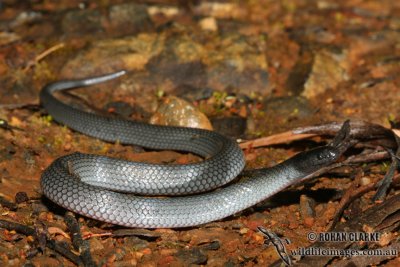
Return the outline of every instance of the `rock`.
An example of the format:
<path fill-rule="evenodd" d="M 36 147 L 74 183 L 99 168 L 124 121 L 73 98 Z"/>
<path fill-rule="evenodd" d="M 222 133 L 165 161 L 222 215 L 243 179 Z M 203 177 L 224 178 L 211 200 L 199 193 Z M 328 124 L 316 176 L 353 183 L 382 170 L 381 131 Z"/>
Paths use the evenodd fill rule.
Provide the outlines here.
<path fill-rule="evenodd" d="M 239 233 L 242 235 L 247 234 L 250 229 L 245 227 L 241 229 L 240 228 Z"/>
<path fill-rule="evenodd" d="M 190 250 L 181 250 L 175 255 L 179 258 L 185 263 L 185 265 L 197 264 L 198 265 L 206 264 L 208 259 L 207 255 L 203 254 L 201 250 L 197 248 L 194 248 Z"/>
<path fill-rule="evenodd" d="M 337 37 L 334 33 L 322 25 L 300 25 L 290 32 L 290 38 L 300 44 L 304 47 L 302 48 L 303 52 L 302 53 L 306 52 L 307 53 L 312 50 L 319 47 L 327 47 L 322 44 L 330 44 L 335 41 Z"/>
<path fill-rule="evenodd" d="M 63 32 L 70 34 L 76 35 L 83 34 L 90 34 L 97 33 L 102 31 L 102 25 L 101 21 L 102 19 L 100 11 L 95 9 L 87 9 L 85 10 L 73 10 L 68 12 L 63 18 L 61 23 Z"/>
<path fill-rule="evenodd" d="M 300 200 L 300 214 L 304 217 L 310 216 L 313 217 L 315 216 L 315 200 L 306 196 L 307 195 L 301 195 Z"/>
<path fill-rule="evenodd" d="M 303 221 L 303 223 L 306 227 L 310 228 L 314 225 L 315 221 L 315 218 L 313 217 L 305 217 Z"/>
<path fill-rule="evenodd" d="M 146 241 L 139 238 L 135 236 L 125 237 L 124 242 L 125 246 L 129 248 L 130 250 L 135 251 L 139 251 L 144 249 L 148 247 L 149 246 L 149 242 Z"/>
<path fill-rule="evenodd" d="M 201 244 L 198 245 L 200 249 L 207 250 L 218 250 L 221 246 L 219 241 L 217 240 L 215 240 L 213 241 Z"/>
<path fill-rule="evenodd" d="M 33 203 L 31 204 L 33 212 L 31 212 L 35 215 L 37 215 L 43 212 L 48 212 L 49 210 L 48 206 L 45 205 L 39 202 L 40 203 Z"/>
<path fill-rule="evenodd" d="M 3 208 L 7 208 L 9 210 L 13 211 L 17 210 L 18 206 L 14 203 L 8 200 L 2 196 L 0 196 L 0 206 Z M 1 178 L 0 181 L 1 183 Z"/>
<path fill-rule="evenodd" d="M 0 46 L 4 46 L 11 43 L 15 42 L 21 39 L 21 38 L 18 34 L 14 33 L 4 32 L 0 32 Z"/>
<path fill-rule="evenodd" d="M 217 132 L 227 136 L 239 138 L 239 137 L 243 136 L 246 130 L 246 125 L 247 119 L 239 116 L 232 116 L 228 117 L 219 117 L 211 118 L 211 122 L 214 129 Z"/>
<path fill-rule="evenodd" d="M 338 53 L 334 53 L 326 51 L 323 51 L 316 54 L 314 58 L 314 61 L 310 75 L 305 84 L 304 89 L 302 95 L 308 98 L 312 98 L 324 92 L 328 89 L 335 89 L 340 82 L 348 80 L 347 67 L 347 52 Z"/>
<path fill-rule="evenodd" d="M 153 124 L 176 126 L 199 128 L 205 129 L 212 130 L 211 124 L 207 117 L 202 113 L 195 107 L 186 101 L 177 97 L 170 96 L 165 98 L 163 102 L 159 107 L 155 114 L 150 118 L 150 123 Z"/>
<path fill-rule="evenodd" d="M 101 40 L 97 41 L 64 65 L 62 71 L 63 78 L 88 77 L 121 69 L 134 70 L 135 72 L 124 79 L 129 79 L 133 76 L 130 87 L 154 88 L 168 92 L 181 85 L 186 85 L 198 88 L 211 88 L 222 91 L 228 89 L 233 92 L 247 95 L 251 92 L 261 92 L 265 94 L 270 93 L 268 67 L 264 52 L 266 45 L 264 39 L 236 34 L 231 34 L 221 40 L 211 40 L 207 42 L 200 37 L 196 38 L 186 35 L 174 36 L 155 34 L 140 34 L 134 37 Z"/>
<path fill-rule="evenodd" d="M 92 34 L 108 32 L 114 36 L 118 36 L 132 34 L 145 31 L 149 31 L 153 26 L 148 13 L 146 5 L 131 3 L 124 3 L 126 4 L 112 5 L 109 9 L 108 14 L 104 14 L 98 9 L 71 10 L 64 17 L 61 22 L 63 31 L 69 34 Z"/>
<path fill-rule="evenodd" d="M 32 24 L 36 21 L 41 20 L 43 17 L 42 13 L 33 11 L 24 11 L 20 13 L 16 16 L 16 18 L 11 22 L 10 23 L 10 27 L 13 28 L 17 27 L 24 24 Z"/>
<path fill-rule="evenodd" d="M 36 162 L 34 152 L 29 150 L 25 150 L 27 151 L 24 151 L 23 156 L 26 164 L 33 166 Z"/>
<path fill-rule="evenodd" d="M 135 259 L 130 259 L 128 260 L 120 261 L 113 264 L 113 266 L 118 267 L 126 267 L 137 266 L 137 260 Z"/>
<path fill-rule="evenodd" d="M 104 109 L 109 112 L 112 113 L 117 114 L 123 117 L 127 118 L 131 116 L 133 114 L 134 110 L 128 103 L 120 101 L 116 101 L 114 102 L 110 102 L 105 105 Z"/>
<path fill-rule="evenodd" d="M 247 95 L 250 92 L 261 92 L 266 94 L 270 91 L 269 84 L 269 76 L 267 70 L 268 65 L 265 59 L 264 48 L 266 45 L 262 39 L 230 33 L 230 35 L 224 36 L 222 40 L 212 40 L 206 44 L 197 39 L 191 38 L 186 35 L 167 39 L 165 44 L 165 48 L 160 55 L 151 59 L 147 67 L 150 73 L 156 75 L 155 79 L 166 88 L 165 81 L 171 81 L 176 87 L 183 84 L 193 86 L 198 88 L 207 87 L 222 91 L 229 89 L 233 92 Z"/>
<path fill-rule="evenodd" d="M 0 149 L 0 162 L 4 161 L 8 161 L 11 160 L 16 152 L 16 150 L 12 144 L 11 143 L 9 144 L 3 144 L 3 147 L 5 148 Z"/>
<path fill-rule="evenodd" d="M 208 18 L 204 18 L 199 21 L 199 25 L 202 30 L 215 32 L 216 31 L 218 30 L 218 27 L 216 19 L 212 17 L 206 17 Z"/>
<path fill-rule="evenodd" d="M 266 113 L 270 117 L 283 117 L 288 119 L 292 119 L 296 118 L 299 119 L 308 117 L 313 114 L 314 109 L 306 98 L 299 96 L 286 96 L 282 97 L 278 97 L 270 98 L 266 99 L 263 103 L 263 108 Z"/>
<path fill-rule="evenodd" d="M 265 50 L 266 44 L 264 40 L 260 38 L 256 38 L 248 36 L 243 36 L 231 33 L 219 42 L 219 46 L 208 50 L 207 58 L 205 59 L 209 64 L 207 71 L 208 86 L 217 90 L 225 91 L 228 87 L 232 92 L 244 94 L 248 95 L 252 92 L 258 92 L 264 94 L 270 93 L 269 82 L 269 75 L 267 70 L 268 66 L 265 56 Z"/>
<path fill-rule="evenodd" d="M 113 32 L 117 32 L 119 36 L 136 33 L 152 29 L 152 24 L 147 10 L 147 6 L 142 4 L 130 3 L 125 3 L 123 4 L 115 5 L 110 7 L 109 14 L 109 18 L 112 29 Z"/>
<path fill-rule="evenodd" d="M 177 249 L 171 248 L 173 249 L 169 248 L 164 248 L 160 250 L 159 253 L 160 255 L 164 257 L 166 256 L 170 256 L 175 254 L 179 251 Z"/>
<path fill-rule="evenodd" d="M 362 177 L 360 183 L 362 186 L 365 186 L 370 184 L 371 183 L 371 179 L 368 177 Z"/>
<path fill-rule="evenodd" d="M 62 76 L 71 78 L 92 76 L 110 72 L 121 69 L 134 70 L 142 70 L 152 57 L 160 53 L 163 46 L 163 38 L 155 34 L 141 34 L 137 36 L 118 39 L 106 39 L 93 43 L 86 49 L 77 54 L 77 56 L 68 61 L 64 66 L 61 73 Z"/>
<path fill-rule="evenodd" d="M 229 259 L 228 261 L 224 263 L 223 267 L 233 267 L 238 266 L 232 261 L 234 260 Z"/>
<path fill-rule="evenodd" d="M 29 198 L 26 192 L 18 192 L 15 196 L 15 203 L 18 204 L 29 201 Z"/>
<path fill-rule="evenodd" d="M 189 101 L 197 101 L 206 99 L 210 98 L 213 94 L 214 91 L 210 88 L 206 87 L 199 87 L 201 88 L 196 87 L 186 84 L 182 84 L 177 87 L 173 90 L 172 94 Z"/>
<path fill-rule="evenodd" d="M 315 214 L 316 214 L 315 210 L 315 206 L 316 204 L 314 199 L 310 198 L 305 195 L 301 195 L 300 200 L 300 208 L 299 206 L 301 216 L 303 220 L 303 222 L 306 226 L 310 227 L 314 224 L 315 218 Z"/>
<path fill-rule="evenodd" d="M 288 91 L 295 95 L 300 95 L 304 89 L 304 85 L 311 72 L 313 59 L 311 53 L 305 53 L 296 63 L 294 67 L 292 68 L 288 77 L 286 81 L 285 87 L 286 87 Z"/>
<path fill-rule="evenodd" d="M 161 85 L 163 89 L 167 89 L 166 80 L 176 86 L 173 87 L 179 87 L 182 85 L 188 86 L 192 86 L 196 88 L 202 88 L 207 87 L 207 79 L 205 70 L 206 66 L 200 61 L 196 60 L 188 62 L 182 62 L 174 56 L 172 54 L 167 56 L 166 54 L 174 53 L 167 48 L 161 55 L 153 58 L 149 62 L 147 68 L 150 74 L 153 78 L 154 82 Z M 198 51 L 192 51 L 196 54 L 201 53 Z M 191 48 L 195 50 L 197 48 Z M 182 48 L 185 49 L 190 49 L 188 48 Z"/>
<path fill-rule="evenodd" d="M 104 246 L 103 244 L 98 238 L 94 237 L 95 238 L 90 238 L 89 240 L 90 252 L 92 253 L 104 250 Z"/>
<path fill-rule="evenodd" d="M 175 35 L 165 40 L 165 45 L 161 53 L 150 60 L 147 69 L 151 75 L 155 77 L 157 84 L 162 84 L 165 89 L 165 81 L 170 81 L 175 87 L 184 84 L 199 88 L 207 86 L 206 65 L 203 59 L 207 57 L 207 51 L 203 44 L 197 40 L 186 35 Z"/>
<path fill-rule="evenodd" d="M 242 244 L 241 240 L 237 239 L 233 239 L 229 241 L 224 243 L 222 249 L 225 249 L 223 250 L 227 252 L 225 253 L 233 253 L 239 251 Z"/>
<path fill-rule="evenodd" d="M 241 17 L 247 13 L 247 11 L 241 7 L 238 3 L 227 3 L 215 1 L 208 2 L 206 1 L 199 1 L 199 4 L 194 7 L 194 12 L 198 15 L 205 15 L 221 19 L 229 19 Z"/>
<path fill-rule="evenodd" d="M 178 7 L 174 6 L 162 6 L 152 5 L 148 7 L 148 14 L 153 17 L 156 17 L 157 15 L 161 15 L 166 17 L 169 18 L 173 17 L 179 14 L 180 10 Z"/>
<path fill-rule="evenodd" d="M 253 92 L 262 93 L 263 95 L 267 95 L 271 93 L 269 86 L 269 77 L 268 72 L 262 69 L 256 68 L 247 68 L 240 71 L 240 61 L 244 61 L 245 56 L 242 57 L 237 60 L 228 58 L 221 62 L 217 66 L 211 67 L 207 74 L 209 82 L 209 86 L 218 90 L 224 91 L 228 89 L 232 92 L 245 94 L 249 94 Z"/>

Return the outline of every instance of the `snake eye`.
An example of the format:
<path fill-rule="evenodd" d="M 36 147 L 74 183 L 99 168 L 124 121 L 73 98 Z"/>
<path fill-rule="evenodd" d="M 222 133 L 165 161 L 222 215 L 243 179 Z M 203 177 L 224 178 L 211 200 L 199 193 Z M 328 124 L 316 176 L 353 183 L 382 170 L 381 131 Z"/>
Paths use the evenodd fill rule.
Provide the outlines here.
<path fill-rule="evenodd" d="M 328 150 L 330 151 L 324 151 L 318 154 L 317 157 L 318 160 L 328 160 L 336 157 L 336 153 L 333 153 L 335 152 Z"/>

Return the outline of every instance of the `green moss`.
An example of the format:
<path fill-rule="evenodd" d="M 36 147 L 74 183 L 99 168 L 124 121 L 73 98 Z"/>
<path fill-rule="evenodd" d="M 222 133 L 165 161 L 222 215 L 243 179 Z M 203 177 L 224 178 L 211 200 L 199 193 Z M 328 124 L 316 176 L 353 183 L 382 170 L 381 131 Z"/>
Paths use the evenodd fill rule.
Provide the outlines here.
<path fill-rule="evenodd" d="M 382 164 L 380 166 L 381 171 L 385 173 L 388 172 L 390 165 L 390 163 L 386 162 L 382 162 Z"/>
<path fill-rule="evenodd" d="M 163 89 L 159 88 L 158 88 L 156 92 L 156 97 L 160 99 L 161 98 L 165 95 L 165 91 Z"/>
<path fill-rule="evenodd" d="M 215 100 L 214 106 L 216 113 L 220 113 L 225 110 L 225 102 L 228 96 L 229 95 L 225 92 L 216 91 L 213 93 L 213 97 Z"/>
<path fill-rule="evenodd" d="M 51 125 L 51 121 L 52 123 L 53 119 L 51 115 L 46 115 L 39 118 L 41 119 L 38 121 L 48 127 L 52 126 Z"/>
<path fill-rule="evenodd" d="M 64 141 L 63 142 L 64 138 L 61 136 L 56 136 L 54 139 L 53 144 L 54 146 L 59 147 L 63 145 Z"/>
<path fill-rule="evenodd" d="M 37 63 L 36 62 L 34 68 L 34 72 L 33 76 L 34 80 L 41 81 L 55 80 L 55 76 L 53 73 L 51 69 L 51 66 L 45 61 L 41 61 Z"/>

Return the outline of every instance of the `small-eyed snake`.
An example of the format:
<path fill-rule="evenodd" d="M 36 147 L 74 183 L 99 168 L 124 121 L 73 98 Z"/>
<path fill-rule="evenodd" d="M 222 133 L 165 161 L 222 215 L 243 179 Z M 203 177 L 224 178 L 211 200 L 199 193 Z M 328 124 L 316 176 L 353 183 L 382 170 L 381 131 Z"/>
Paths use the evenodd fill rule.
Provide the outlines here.
<path fill-rule="evenodd" d="M 102 116 L 80 110 L 65 104 L 52 95 L 55 91 L 88 86 L 104 82 L 123 75 L 125 70 L 102 76 L 77 80 L 60 81 L 45 86 L 40 93 L 41 104 L 56 121 L 85 134 L 104 140 L 113 142 L 118 141 L 124 144 L 133 144 L 157 150 L 166 149 L 192 152 L 205 158 L 202 162 L 183 165 L 167 165 L 132 162 L 103 156 L 75 153 L 58 158 L 42 173 L 41 182 L 42 191 L 48 198 L 67 209 L 88 217 L 115 224 L 133 227 L 145 227 L 149 228 L 194 226 L 226 217 L 245 209 L 269 197 L 293 183 L 336 161 L 342 152 L 339 143 L 315 148 L 297 155 L 273 167 L 255 172 L 250 178 L 218 188 L 234 179 L 244 169 L 245 161 L 242 151 L 235 141 L 213 131 L 191 128 L 153 125 L 127 120 Z"/>

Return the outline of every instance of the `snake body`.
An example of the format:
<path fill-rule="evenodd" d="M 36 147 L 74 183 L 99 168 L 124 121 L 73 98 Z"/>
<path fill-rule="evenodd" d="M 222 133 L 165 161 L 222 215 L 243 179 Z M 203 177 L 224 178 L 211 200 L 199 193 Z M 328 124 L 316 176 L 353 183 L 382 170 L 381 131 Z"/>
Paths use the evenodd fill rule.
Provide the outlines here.
<path fill-rule="evenodd" d="M 100 139 L 113 142 L 118 141 L 124 144 L 133 144 L 153 149 L 170 149 L 195 153 L 205 158 L 202 162 L 183 165 L 166 165 L 132 162 L 103 156 L 75 153 L 58 158 L 43 172 L 41 179 L 42 191 L 49 199 L 66 208 L 82 215 L 110 223 L 132 227 L 158 228 L 163 227 L 184 227 L 197 225 L 224 218 L 247 208 L 265 199 L 293 183 L 336 161 L 341 153 L 337 147 L 328 145 L 303 152 L 273 167 L 256 172 L 251 178 L 210 191 L 233 180 L 244 168 L 245 162 L 243 154 L 239 146 L 229 138 L 212 131 L 190 128 L 153 125 L 128 120 L 111 118 L 97 115 L 74 108 L 58 100 L 53 94 L 56 91 L 88 86 L 104 82 L 123 75 L 124 71 L 111 74 L 78 80 L 59 81 L 45 86 L 40 93 L 41 104 L 55 120 L 75 130 Z M 149 197 L 144 194 L 157 195 L 186 195 L 170 197 Z"/>

